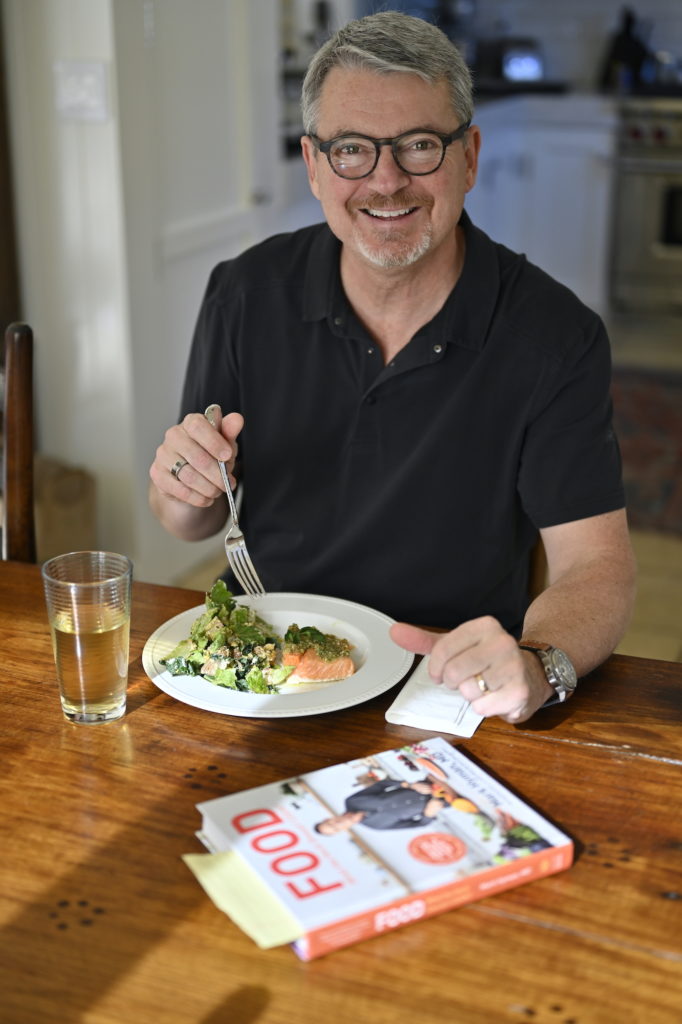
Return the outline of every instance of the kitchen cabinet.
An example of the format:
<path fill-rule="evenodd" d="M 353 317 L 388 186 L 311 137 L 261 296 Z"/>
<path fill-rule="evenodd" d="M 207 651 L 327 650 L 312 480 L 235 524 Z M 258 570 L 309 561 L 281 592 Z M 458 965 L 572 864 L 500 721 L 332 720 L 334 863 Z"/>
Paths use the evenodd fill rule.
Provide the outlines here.
<path fill-rule="evenodd" d="M 477 116 L 474 121 L 482 130 L 483 138 L 477 182 L 473 190 L 466 197 L 465 206 L 476 225 L 488 233 L 495 240 L 515 250 L 525 251 L 525 245 L 521 245 L 524 235 L 530 196 L 531 155 L 527 152 L 526 134 L 517 124 L 511 128 L 502 124 L 489 125 L 485 118 Z"/>
<path fill-rule="evenodd" d="M 574 291 L 585 303 L 603 314 L 607 311 L 607 286 L 616 114 L 611 102 L 600 97 L 563 95 L 542 97 L 522 97 L 489 103 L 478 109 L 474 121 L 482 130 L 482 144 L 477 183 L 466 199 L 466 208 L 475 223 L 496 240 L 525 255 Z"/>

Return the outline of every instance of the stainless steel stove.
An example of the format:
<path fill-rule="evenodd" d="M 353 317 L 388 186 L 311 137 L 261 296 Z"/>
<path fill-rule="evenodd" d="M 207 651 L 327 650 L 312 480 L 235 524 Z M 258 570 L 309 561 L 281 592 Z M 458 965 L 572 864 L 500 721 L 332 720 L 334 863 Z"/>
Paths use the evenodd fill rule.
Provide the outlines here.
<path fill-rule="evenodd" d="M 611 257 L 611 301 L 615 309 L 682 312 L 682 98 L 631 99 L 622 102 L 617 150 Z"/>

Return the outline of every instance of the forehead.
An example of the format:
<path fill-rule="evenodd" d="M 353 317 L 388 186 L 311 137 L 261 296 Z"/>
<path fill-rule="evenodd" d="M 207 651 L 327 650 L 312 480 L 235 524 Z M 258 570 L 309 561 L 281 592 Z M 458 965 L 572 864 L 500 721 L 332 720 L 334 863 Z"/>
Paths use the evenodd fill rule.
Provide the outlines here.
<path fill-rule="evenodd" d="M 447 83 L 443 80 L 436 83 L 430 83 L 411 73 L 392 73 L 382 74 L 362 69 L 335 68 L 327 75 L 322 88 L 317 129 L 321 137 L 326 138 L 348 132 L 357 132 L 378 137 L 393 136 L 415 127 L 432 128 L 442 131 L 451 130 L 455 125 L 456 118 L 450 99 Z"/>

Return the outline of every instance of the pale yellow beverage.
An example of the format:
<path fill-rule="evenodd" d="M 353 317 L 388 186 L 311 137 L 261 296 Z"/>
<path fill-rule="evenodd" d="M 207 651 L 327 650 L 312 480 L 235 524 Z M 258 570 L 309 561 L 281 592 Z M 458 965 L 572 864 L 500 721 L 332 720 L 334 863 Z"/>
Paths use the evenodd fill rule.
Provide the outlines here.
<path fill-rule="evenodd" d="M 125 715 L 127 682 L 131 600 L 132 564 L 127 556 L 105 551 L 83 551 L 54 556 L 43 565 L 42 574 L 61 702 L 65 717 L 73 722 L 89 724 L 115 721 Z"/>
<path fill-rule="evenodd" d="M 53 646 L 62 706 L 65 716 L 73 721 L 93 723 L 111 721 L 121 717 L 125 713 L 128 669 L 129 635 L 129 618 L 122 610 L 95 606 L 78 608 L 76 622 L 72 611 L 61 611 L 57 613 L 51 628 Z"/>

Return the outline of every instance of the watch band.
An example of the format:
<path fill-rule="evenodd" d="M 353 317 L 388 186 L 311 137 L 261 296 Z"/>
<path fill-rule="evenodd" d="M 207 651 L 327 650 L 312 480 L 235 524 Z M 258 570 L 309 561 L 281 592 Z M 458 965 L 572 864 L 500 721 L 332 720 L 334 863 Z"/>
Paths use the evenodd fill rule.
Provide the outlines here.
<path fill-rule="evenodd" d="M 530 640 L 522 639 L 518 641 L 518 646 L 522 649 L 529 650 L 534 652 L 543 651 L 550 651 L 553 646 L 547 643 Z"/>
<path fill-rule="evenodd" d="M 558 703 L 562 703 L 572 696 L 575 691 L 577 680 L 577 676 L 573 665 L 564 651 L 548 643 L 521 638 L 519 642 L 520 649 L 528 650 L 537 655 L 542 665 L 547 681 L 554 691 L 553 695 L 541 706 L 545 707 Z"/>

